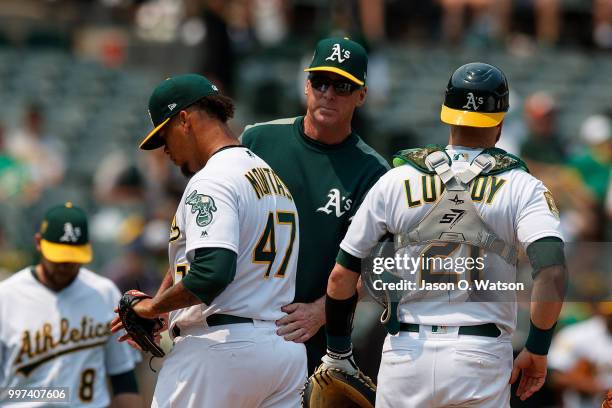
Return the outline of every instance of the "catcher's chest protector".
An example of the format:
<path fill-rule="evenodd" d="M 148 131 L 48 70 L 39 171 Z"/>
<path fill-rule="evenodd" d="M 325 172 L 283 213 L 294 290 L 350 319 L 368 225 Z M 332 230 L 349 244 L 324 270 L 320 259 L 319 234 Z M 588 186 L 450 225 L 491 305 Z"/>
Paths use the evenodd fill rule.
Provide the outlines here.
<path fill-rule="evenodd" d="M 411 245 L 438 242 L 452 242 L 476 246 L 495 253 L 511 265 L 516 264 L 518 253 L 516 247 L 499 238 L 487 225 L 480 216 L 471 198 L 468 188 L 469 183 L 482 173 L 492 169 L 495 165 L 495 159 L 489 154 L 480 154 L 467 169 L 461 173 L 455 174 L 450 166 L 450 160 L 443 151 L 435 151 L 426 157 L 425 162 L 429 168 L 436 172 L 444 184 L 445 188 L 440 198 L 413 230 L 395 236 L 395 250 Z"/>

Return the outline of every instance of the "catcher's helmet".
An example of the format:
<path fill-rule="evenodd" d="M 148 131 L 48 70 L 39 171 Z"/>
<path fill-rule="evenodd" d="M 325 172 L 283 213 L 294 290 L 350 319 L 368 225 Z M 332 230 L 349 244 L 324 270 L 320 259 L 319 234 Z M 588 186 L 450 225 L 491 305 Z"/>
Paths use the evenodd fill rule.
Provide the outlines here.
<path fill-rule="evenodd" d="M 445 97 L 440 116 L 442 122 L 453 125 L 477 127 L 493 127 L 498 125 L 503 119 L 509 107 L 509 92 L 507 80 L 504 73 L 498 68 L 485 63 L 476 62 L 464 65 L 455 70 L 450 79 L 445 93 Z"/>

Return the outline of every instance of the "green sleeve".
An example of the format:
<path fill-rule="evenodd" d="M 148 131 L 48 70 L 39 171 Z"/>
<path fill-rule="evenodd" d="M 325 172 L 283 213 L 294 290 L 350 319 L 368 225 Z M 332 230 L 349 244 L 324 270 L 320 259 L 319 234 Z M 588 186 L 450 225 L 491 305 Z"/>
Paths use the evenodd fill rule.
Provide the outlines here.
<path fill-rule="evenodd" d="M 206 304 L 211 304 L 214 299 L 233 281 L 236 272 L 237 258 L 237 254 L 230 250 L 223 248 L 200 248 L 195 251 L 194 260 L 191 262 L 189 271 L 182 280 L 183 286 Z"/>
<path fill-rule="evenodd" d="M 354 272 L 359 273 L 361 272 L 361 259 L 354 256 L 350 254 L 342 249 L 340 249 L 336 258 L 336 262 L 342 266 Z"/>
<path fill-rule="evenodd" d="M 533 276 L 535 277 L 541 269 L 552 266 L 559 265 L 565 265 L 564 244 L 560 238 L 556 237 L 545 237 L 535 241 L 528 246 L 526 250 L 531 265 L 533 269 Z"/>
<path fill-rule="evenodd" d="M 130 370 L 130 371 L 110 376 L 110 380 L 114 397 L 115 396 L 124 393 L 138 393 L 138 385 L 134 370 Z"/>

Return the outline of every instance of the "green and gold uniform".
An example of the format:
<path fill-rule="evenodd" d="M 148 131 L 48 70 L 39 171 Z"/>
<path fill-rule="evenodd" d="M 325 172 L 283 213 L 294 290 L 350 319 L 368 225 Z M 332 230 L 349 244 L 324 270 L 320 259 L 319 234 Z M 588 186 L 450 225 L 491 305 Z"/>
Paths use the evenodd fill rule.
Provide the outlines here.
<path fill-rule="evenodd" d="M 242 136 L 242 143 L 267 162 L 287 185 L 295 201 L 300 218 L 300 244 L 297 275 L 295 302 L 310 303 L 325 295 L 329 275 L 334 265 L 340 243 L 356 210 L 370 188 L 389 168 L 388 163 L 354 132 L 339 144 L 329 145 L 318 142 L 305 135 L 303 128 L 303 116 L 247 126 Z M 323 328 L 307 342 L 309 372 L 313 371 L 325 353 L 325 335 Z"/>

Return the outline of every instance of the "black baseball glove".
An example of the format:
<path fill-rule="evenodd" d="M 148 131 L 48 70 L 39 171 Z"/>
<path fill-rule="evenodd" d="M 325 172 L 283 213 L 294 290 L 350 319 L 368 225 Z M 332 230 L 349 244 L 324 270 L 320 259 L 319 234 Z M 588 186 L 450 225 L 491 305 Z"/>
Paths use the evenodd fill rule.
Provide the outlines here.
<path fill-rule="evenodd" d="M 142 300 L 151 298 L 152 297 L 138 290 L 128 290 L 122 297 L 119 302 L 118 309 L 118 313 L 124 329 L 128 333 L 132 340 L 136 342 L 144 352 L 149 352 L 155 357 L 164 357 L 165 353 L 155 342 L 155 332 L 163 326 L 161 319 L 157 318 L 153 319 L 149 319 L 141 317 L 133 310 L 133 306 Z"/>

